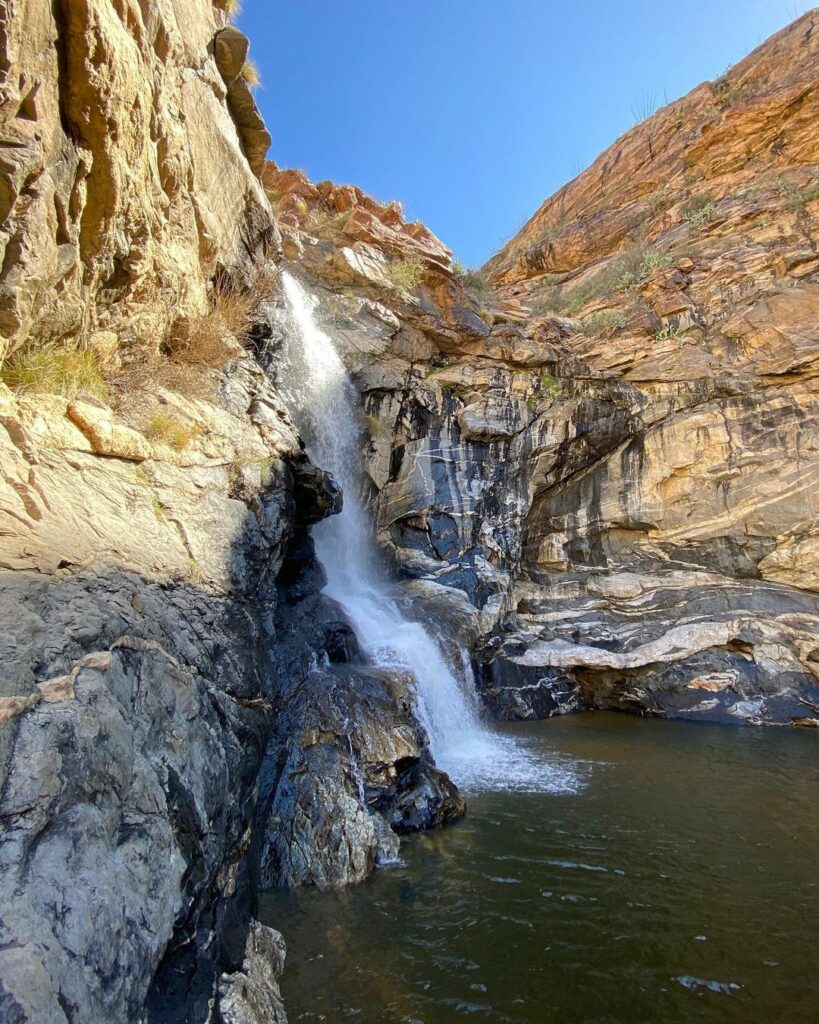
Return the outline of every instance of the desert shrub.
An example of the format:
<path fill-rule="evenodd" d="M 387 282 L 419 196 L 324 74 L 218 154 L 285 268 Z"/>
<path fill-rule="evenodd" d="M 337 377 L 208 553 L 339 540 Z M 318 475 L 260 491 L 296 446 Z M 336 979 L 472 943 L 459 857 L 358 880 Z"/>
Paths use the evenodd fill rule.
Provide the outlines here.
<path fill-rule="evenodd" d="M 242 293 L 217 288 L 214 293 L 212 308 L 208 313 L 199 316 L 182 318 L 176 322 L 167 342 L 168 353 L 177 361 L 193 366 L 211 369 L 221 369 L 235 354 L 235 339 L 241 340 L 247 333 L 251 325 L 251 316 L 259 298 L 253 291 Z"/>
<path fill-rule="evenodd" d="M 222 9 L 229 18 L 237 17 L 241 10 L 241 0 L 216 0 L 216 6 Z"/>
<path fill-rule="evenodd" d="M 692 226 L 698 228 L 704 226 L 713 216 L 716 206 L 713 196 L 706 192 L 691 197 L 682 205 L 681 212 L 683 219 Z"/>
<path fill-rule="evenodd" d="M 106 384 L 98 354 L 94 350 L 72 345 L 61 346 L 51 345 L 36 347 L 27 345 L 12 354 L 0 368 L 0 380 L 12 389 L 24 392 L 42 392 L 61 395 L 71 398 L 81 394 L 87 394 L 102 398 L 106 396 Z"/>
<path fill-rule="evenodd" d="M 654 339 L 660 341 L 660 340 L 679 339 L 683 337 L 684 333 L 679 326 L 668 324 L 654 332 Z"/>
<path fill-rule="evenodd" d="M 395 286 L 404 290 L 411 291 L 415 289 L 423 278 L 425 268 L 423 262 L 415 257 L 408 257 L 390 264 L 387 272 L 390 279 Z"/>
<path fill-rule="evenodd" d="M 656 271 L 667 268 L 673 261 L 669 254 L 638 243 L 629 247 L 617 258 L 611 261 L 587 281 L 568 290 L 563 291 L 556 298 L 559 308 L 573 316 L 590 302 L 605 298 L 615 292 L 629 289 L 637 286 L 646 280 Z"/>
<path fill-rule="evenodd" d="M 562 390 L 562 382 L 553 376 L 545 373 L 539 376 L 540 391 L 544 395 L 553 397 L 559 394 Z"/>
<path fill-rule="evenodd" d="M 623 313 L 615 311 L 599 311 L 581 321 L 578 331 L 586 336 L 610 338 L 626 325 L 626 317 Z"/>
<path fill-rule="evenodd" d="M 463 287 L 474 300 L 479 303 L 490 301 L 495 297 L 493 291 L 479 269 L 466 267 L 457 261 L 454 261 L 452 266 L 453 272 Z"/>
<path fill-rule="evenodd" d="M 199 425 L 191 422 L 185 422 L 172 413 L 162 410 L 158 410 L 153 414 L 142 431 L 147 439 L 167 446 L 176 450 L 181 450 L 187 447 L 201 432 Z"/>
<path fill-rule="evenodd" d="M 668 208 L 674 202 L 668 186 L 664 186 L 645 195 L 645 199 L 653 213 L 658 213 Z"/>

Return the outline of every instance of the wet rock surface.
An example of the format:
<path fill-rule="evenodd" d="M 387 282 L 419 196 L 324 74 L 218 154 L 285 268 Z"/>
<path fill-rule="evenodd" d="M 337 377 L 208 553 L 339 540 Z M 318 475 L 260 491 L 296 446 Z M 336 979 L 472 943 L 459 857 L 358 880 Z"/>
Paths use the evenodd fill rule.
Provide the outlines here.
<path fill-rule="evenodd" d="M 464 813 L 463 801 L 445 774 L 434 767 L 426 737 L 414 714 L 414 680 L 406 673 L 368 665 L 337 604 L 317 591 L 326 581 L 309 536 L 303 535 L 295 544 L 281 575 L 274 656 L 282 686 L 277 698 L 276 734 L 267 752 L 261 778 L 260 819 L 263 833 L 261 871 L 262 886 L 312 884 L 324 887 L 362 881 L 378 864 L 397 859 L 399 845 L 396 834 L 440 825 Z M 307 578 L 315 584 L 308 589 L 304 584 Z"/>

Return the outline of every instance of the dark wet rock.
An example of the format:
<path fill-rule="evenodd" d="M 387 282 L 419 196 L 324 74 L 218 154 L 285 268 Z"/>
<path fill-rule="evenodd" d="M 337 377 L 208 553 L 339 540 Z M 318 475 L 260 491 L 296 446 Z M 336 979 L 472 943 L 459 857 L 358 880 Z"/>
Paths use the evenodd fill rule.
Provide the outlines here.
<path fill-rule="evenodd" d="M 315 574 L 312 542 L 306 537 L 292 549 L 298 568 L 285 564 L 280 577 L 283 585 L 275 624 L 277 640 L 274 656 L 282 686 L 277 697 L 276 731 L 268 747 L 261 775 L 259 830 L 261 846 L 261 882 L 263 886 L 314 884 L 322 888 L 363 880 L 378 864 L 395 860 L 399 846 L 397 832 L 431 827 L 463 814 L 464 806 L 451 781 L 431 763 L 427 739 L 414 714 L 414 682 L 408 674 L 367 664 L 338 604 L 297 582 Z"/>
<path fill-rule="evenodd" d="M 517 598 L 517 614 L 507 617 L 507 631 L 494 637 L 481 654 L 481 693 L 493 709 L 529 704 L 536 717 L 542 717 L 537 702 L 530 702 L 532 682 L 547 679 L 549 689 L 579 692 L 581 705 L 677 718 L 738 724 L 792 724 L 801 719 L 819 718 L 819 684 L 811 657 L 817 647 L 814 630 L 815 597 L 796 589 L 753 580 L 731 580 L 712 573 L 676 572 L 588 574 L 569 589 L 521 585 Z M 548 703 L 541 710 L 549 715 Z"/>
<path fill-rule="evenodd" d="M 60 583 L 21 575 L 9 582 L 34 625 L 37 705 L 2 726 L 12 734 L 11 754 L 0 806 L 3 820 L 14 823 L 0 837 L 1 938 L 0 971 L 10 995 L 22 1008 L 22 1020 L 55 1022 L 136 1019 L 167 946 L 192 941 L 215 902 L 230 895 L 252 821 L 254 783 L 270 727 L 270 707 L 264 697 L 260 635 L 250 616 L 233 616 L 222 600 L 189 586 L 161 587 L 130 573 L 85 573 Z"/>
<path fill-rule="evenodd" d="M 580 696 L 580 688 L 577 682 L 554 670 L 518 665 L 503 654 L 494 654 L 490 649 L 480 652 L 475 667 L 478 692 L 482 700 L 494 718 L 505 721 L 543 719 L 559 715 L 578 712 L 586 707 Z"/>
<path fill-rule="evenodd" d="M 305 456 L 299 459 L 291 460 L 291 467 L 294 477 L 294 498 L 298 511 L 298 525 L 305 527 L 312 525 L 331 515 L 339 514 L 342 510 L 343 500 L 341 488 L 329 473 L 315 466 Z"/>

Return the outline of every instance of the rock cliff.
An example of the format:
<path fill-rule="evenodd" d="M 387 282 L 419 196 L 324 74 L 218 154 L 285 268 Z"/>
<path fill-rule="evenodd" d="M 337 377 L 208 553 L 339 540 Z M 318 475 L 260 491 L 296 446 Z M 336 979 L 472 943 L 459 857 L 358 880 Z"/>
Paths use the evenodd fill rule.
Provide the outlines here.
<path fill-rule="evenodd" d="M 497 717 L 543 717 L 594 706 L 741 723 L 819 722 L 819 544 L 816 523 L 819 255 L 816 251 L 818 15 L 806 15 L 727 73 L 638 125 L 545 205 L 482 273 L 463 271 L 433 233 L 353 186 L 318 182 L 263 161 L 269 140 L 244 73 L 248 45 L 217 1 L 12 0 L 0 12 L 0 357 L 0 646 L 0 1020 L 39 1022 L 284 1021 L 276 980 L 285 953 L 281 937 L 251 919 L 258 885 L 347 884 L 396 856 L 400 834 L 463 814 L 459 794 L 434 763 L 413 705 L 413 680 L 369 663 L 340 607 L 327 596 L 309 530 L 344 502 L 334 480 L 310 462 L 285 406 L 278 352 L 288 327 L 276 268 L 286 267 L 308 284 L 359 391 L 363 460 L 378 544 L 395 569 L 395 593 L 409 614 L 431 622 L 457 658 L 467 648 L 486 707 Z"/>
<path fill-rule="evenodd" d="M 479 274 L 460 271 L 421 226 L 404 223 L 396 206 L 376 204 L 353 188 L 309 183 L 298 173 L 269 166 L 264 175 L 282 229 L 284 254 L 327 290 L 322 302 L 327 328 L 344 347 L 361 391 L 367 442 L 364 454 L 382 544 L 412 579 L 414 608 L 445 607 L 473 639 L 479 685 L 490 708 L 501 717 L 537 717 L 589 705 L 711 720 L 771 723 L 814 722 L 819 712 L 816 659 L 817 569 L 817 249 L 819 138 L 815 130 L 819 71 L 815 12 L 778 34 L 715 83 L 706 83 L 628 132 L 587 171 L 560 191 Z"/>

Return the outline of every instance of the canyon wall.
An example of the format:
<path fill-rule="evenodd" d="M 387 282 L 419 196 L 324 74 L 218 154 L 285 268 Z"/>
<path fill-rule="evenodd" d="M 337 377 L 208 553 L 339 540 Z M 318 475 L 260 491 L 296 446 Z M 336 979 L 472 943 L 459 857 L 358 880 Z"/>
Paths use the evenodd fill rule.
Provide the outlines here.
<path fill-rule="evenodd" d="M 500 718 L 535 718 L 597 706 L 734 723 L 803 724 L 819 722 L 819 548 L 816 525 L 819 180 L 817 14 L 806 15 L 730 71 L 637 126 L 547 203 L 480 274 L 459 270 L 441 241 L 391 203 L 263 161 L 269 139 L 242 72 L 248 44 L 211 1 L 13 0 L 1 11 L 0 322 L 5 385 L 0 382 L 0 826 L 0 1018 L 23 1022 L 283 1020 L 276 980 L 285 953 L 281 937 L 251 920 L 257 885 L 348 884 L 397 854 L 400 834 L 463 814 L 458 792 L 434 766 L 414 708 L 412 679 L 372 666 L 324 584 L 309 529 L 344 502 L 333 479 L 310 462 L 283 402 L 276 357 L 288 327 L 277 268 L 286 267 L 306 284 L 359 392 L 363 462 L 376 542 L 394 570 L 394 593 L 408 614 L 431 622 L 455 658 L 468 649 L 488 712 Z M 55 364 L 68 352 L 93 360 L 83 380 L 32 379 L 42 353 Z"/>
<path fill-rule="evenodd" d="M 251 919 L 257 885 L 342 884 L 359 880 L 398 851 L 400 834 L 464 812 L 455 788 L 434 768 L 405 675 L 374 669 L 337 606 L 319 592 L 325 581 L 308 534 L 312 525 L 341 508 L 342 496 L 330 476 L 312 465 L 267 372 L 279 329 L 278 231 L 260 176 L 269 139 L 243 74 L 248 44 L 211 0 L 15 2 L 0 12 L 2 57 L 0 347 L 0 650 L 0 1019 L 18 1022 L 206 1021 L 237 1022 L 284 1020 L 276 980 L 285 954 L 281 937 Z"/>
<path fill-rule="evenodd" d="M 282 230 L 284 254 L 321 286 L 325 326 L 344 348 L 362 394 L 365 457 L 381 544 L 401 567 L 418 614 L 449 612 L 458 629 L 473 639 L 479 685 L 491 710 L 502 717 L 538 717 L 588 706 L 730 722 L 811 724 L 819 714 L 817 626 L 817 347 L 819 175 L 817 14 L 810 13 L 779 34 L 713 84 L 708 82 L 631 130 L 585 172 L 550 199 L 481 274 L 454 272 L 448 256 L 393 206 L 271 166 L 266 173 Z"/>

